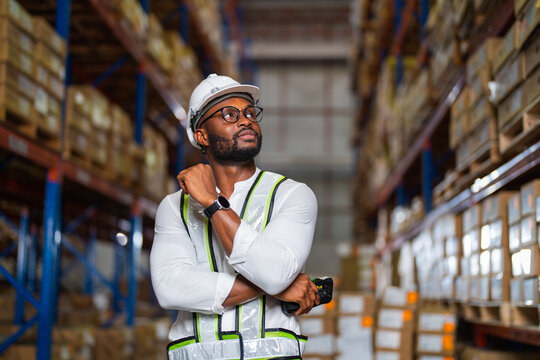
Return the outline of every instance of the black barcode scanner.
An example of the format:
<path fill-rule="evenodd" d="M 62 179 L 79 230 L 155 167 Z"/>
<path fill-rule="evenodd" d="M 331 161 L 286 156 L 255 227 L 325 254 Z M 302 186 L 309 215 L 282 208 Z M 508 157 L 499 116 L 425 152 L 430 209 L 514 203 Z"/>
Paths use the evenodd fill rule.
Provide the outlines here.
<path fill-rule="evenodd" d="M 333 292 L 333 282 L 332 278 L 327 277 L 317 278 L 311 280 L 317 286 L 318 290 L 318 294 L 320 298 L 320 303 L 319 305 L 328 303 L 332 300 Z M 299 304 L 291 302 L 282 302 L 281 305 L 282 311 L 287 315 L 295 313 L 299 308 Z"/>

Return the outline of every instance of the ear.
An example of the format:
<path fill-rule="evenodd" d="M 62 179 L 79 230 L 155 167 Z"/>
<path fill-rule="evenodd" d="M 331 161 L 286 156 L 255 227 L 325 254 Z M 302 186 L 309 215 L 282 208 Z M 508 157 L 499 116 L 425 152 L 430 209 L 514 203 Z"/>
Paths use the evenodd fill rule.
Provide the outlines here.
<path fill-rule="evenodd" d="M 200 128 L 194 131 L 194 138 L 198 144 L 204 147 L 207 147 L 209 144 L 207 135 L 206 130 Z"/>

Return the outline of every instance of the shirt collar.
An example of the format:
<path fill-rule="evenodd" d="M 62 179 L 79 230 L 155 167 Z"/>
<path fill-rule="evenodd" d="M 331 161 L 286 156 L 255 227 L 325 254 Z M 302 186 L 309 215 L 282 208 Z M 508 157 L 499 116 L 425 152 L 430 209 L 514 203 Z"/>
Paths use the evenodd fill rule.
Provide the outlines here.
<path fill-rule="evenodd" d="M 249 178 L 245 180 L 235 183 L 234 186 L 233 195 L 239 192 L 241 192 L 248 189 L 253 183 L 261 171 L 257 166 L 256 169 L 253 175 Z M 220 191 L 218 187 L 216 185 L 216 190 L 219 194 Z"/>

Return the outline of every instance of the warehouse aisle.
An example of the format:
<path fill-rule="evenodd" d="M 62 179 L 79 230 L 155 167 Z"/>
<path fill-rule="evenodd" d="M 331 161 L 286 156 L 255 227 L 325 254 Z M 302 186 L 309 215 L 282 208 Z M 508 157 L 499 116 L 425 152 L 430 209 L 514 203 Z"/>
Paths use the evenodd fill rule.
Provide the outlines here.
<path fill-rule="evenodd" d="M 209 158 L 190 144 L 186 132 L 190 97 L 195 87 L 212 72 L 260 87 L 264 118 L 260 124 L 264 139 L 257 166 L 307 184 L 318 200 L 318 216 L 311 252 L 303 270 L 312 278 L 329 276 L 333 281 L 333 300 L 297 318 L 302 334 L 308 337 L 302 356 L 304 360 L 524 360 L 540 358 L 540 0 L 47 0 L 0 0 L 0 343 L 0 360 L 168 359 L 167 345 L 179 339 L 170 331 L 179 311 L 159 306 L 149 271 L 156 215 L 162 198 L 179 190 L 176 174 Z M 195 316 L 193 337 L 173 345 L 177 349 L 220 337 L 223 317 L 212 318 L 212 329 L 200 335 L 200 314 Z M 287 331 L 265 330 L 293 342 L 300 353 L 304 339 Z M 204 239 L 214 269 L 212 230 Z M 183 207 L 178 216 L 185 222 L 188 206 Z"/>

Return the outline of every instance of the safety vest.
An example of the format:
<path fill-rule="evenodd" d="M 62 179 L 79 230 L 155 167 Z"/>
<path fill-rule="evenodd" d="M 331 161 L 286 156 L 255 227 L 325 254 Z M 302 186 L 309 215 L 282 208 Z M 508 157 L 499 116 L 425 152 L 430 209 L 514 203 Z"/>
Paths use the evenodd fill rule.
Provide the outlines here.
<path fill-rule="evenodd" d="M 267 304 L 266 295 L 235 307 L 235 331 L 222 331 L 221 326 L 222 315 L 215 314 L 193 313 L 193 336 L 170 342 L 167 347 L 169 360 L 181 360 L 196 359 L 200 360 L 261 359 L 300 359 L 307 338 L 286 329 L 279 328 L 273 329 L 265 327 L 265 311 Z M 195 249 L 198 267 L 210 271 L 234 274 L 235 270 L 228 263 L 220 240 L 214 241 L 211 222 L 204 216 L 203 207 L 187 195 L 182 194 L 180 203 L 181 217 Z M 248 192 L 239 217 L 261 233 L 270 221 L 276 192 L 281 183 L 286 180 L 285 176 L 261 170 Z"/>

